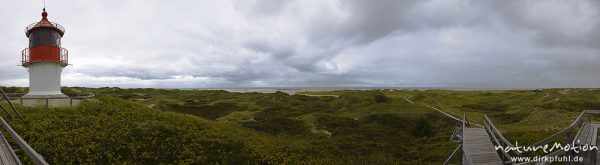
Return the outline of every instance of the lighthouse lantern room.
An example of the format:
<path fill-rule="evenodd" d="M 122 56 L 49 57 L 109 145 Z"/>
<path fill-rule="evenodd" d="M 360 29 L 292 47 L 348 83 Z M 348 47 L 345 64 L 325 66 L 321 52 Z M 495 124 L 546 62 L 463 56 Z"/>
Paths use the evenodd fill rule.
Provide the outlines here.
<path fill-rule="evenodd" d="M 65 97 L 67 96 L 61 93 L 61 73 L 64 67 L 68 66 L 68 51 L 61 47 L 61 39 L 66 31 L 60 24 L 48 21 L 48 13 L 43 9 L 41 21 L 32 24 L 26 27 L 25 31 L 26 35 L 29 39 L 29 47 L 22 51 L 22 58 L 21 65 L 27 69 L 29 73 L 29 93 L 23 97 L 45 98 L 52 97 Z"/>

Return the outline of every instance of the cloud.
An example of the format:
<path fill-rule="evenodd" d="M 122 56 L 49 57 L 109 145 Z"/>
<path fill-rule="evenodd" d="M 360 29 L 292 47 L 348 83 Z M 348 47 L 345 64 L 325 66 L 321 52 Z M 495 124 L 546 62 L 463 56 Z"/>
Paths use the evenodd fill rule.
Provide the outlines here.
<path fill-rule="evenodd" d="M 515 0 L 500 1 L 474 0 L 408 0 L 404 1 L 386 0 L 377 1 L 343 0 L 304 1 L 252 0 L 194 1 L 190 0 L 168 1 L 150 0 L 116 1 L 76 1 L 56 0 L 47 4 L 51 20 L 63 24 L 67 29 L 62 46 L 70 50 L 70 62 L 75 64 L 64 69 L 63 84 L 71 86 L 174 87 L 243 87 L 266 86 L 393 86 L 464 87 L 508 88 L 523 87 L 600 87 L 600 78 L 597 74 L 600 60 L 599 2 L 590 0 L 549 0 L 545 1 Z M 40 3 L 25 1 L 16 1 L 0 6 L 2 42 L 5 46 L 0 47 L 0 85 L 27 86 L 27 71 L 19 66 L 20 52 L 28 44 L 21 29 L 30 23 L 40 19 Z"/>

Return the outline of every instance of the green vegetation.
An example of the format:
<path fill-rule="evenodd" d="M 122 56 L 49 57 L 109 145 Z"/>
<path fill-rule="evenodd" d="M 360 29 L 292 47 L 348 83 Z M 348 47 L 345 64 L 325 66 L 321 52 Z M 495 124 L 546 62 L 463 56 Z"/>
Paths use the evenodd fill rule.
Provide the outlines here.
<path fill-rule="evenodd" d="M 438 164 L 444 161 L 457 144 L 449 141 L 449 136 L 458 123 L 425 106 L 425 104 L 439 108 L 455 116 L 467 114 L 474 123 L 483 123 L 483 114 L 487 114 L 510 141 L 518 140 L 520 144 L 530 144 L 567 126 L 583 109 L 600 109 L 600 91 L 588 89 L 560 89 L 492 91 L 410 90 L 388 90 L 307 92 L 301 93 L 320 96 L 290 95 L 282 92 L 272 93 L 235 93 L 217 90 L 193 90 L 86 88 L 64 88 L 63 92 L 71 96 L 79 96 L 95 93 L 97 97 L 82 102 L 80 106 L 54 108 L 17 106 L 28 122 L 9 120 L 16 131 L 50 162 L 56 164 L 120 163 L 143 164 L 165 163 L 170 164 Z M 23 93 L 26 89 L 14 88 L 11 93 Z"/>
<path fill-rule="evenodd" d="M 405 97 L 409 99 L 420 98 L 419 102 L 437 107 L 456 116 L 460 116 L 464 113 L 476 123 L 483 123 L 483 115 L 486 114 L 503 133 L 503 135 L 512 141 L 518 141 L 522 145 L 531 144 L 566 127 L 578 116 L 581 111 L 589 109 L 599 109 L 600 99 L 600 91 L 595 89 L 545 89 L 541 90 L 507 90 L 485 91 L 454 91 L 442 90 L 408 91 L 404 92 L 390 91 L 384 92 L 391 97 Z"/>

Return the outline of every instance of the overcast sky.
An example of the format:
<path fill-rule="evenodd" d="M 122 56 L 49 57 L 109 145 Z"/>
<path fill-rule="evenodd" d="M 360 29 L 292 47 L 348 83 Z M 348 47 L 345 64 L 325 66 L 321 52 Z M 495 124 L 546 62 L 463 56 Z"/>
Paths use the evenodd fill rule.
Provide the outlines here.
<path fill-rule="evenodd" d="M 69 52 L 71 65 L 63 70 L 63 86 L 168 87 L 172 88 L 209 87 L 281 87 L 285 86 L 314 87 L 455 87 L 500 88 L 545 87 L 600 87 L 600 2 L 590 0 L 331 0 L 95 0 L 48 0 L 47 5 L 50 20 L 61 24 L 67 29 L 62 44 Z M 42 0 L 3 1 L 0 8 L 0 85 L 28 86 L 28 72 L 19 66 L 21 50 L 27 46 L 27 39 L 23 31 L 26 26 L 41 19 Z"/>

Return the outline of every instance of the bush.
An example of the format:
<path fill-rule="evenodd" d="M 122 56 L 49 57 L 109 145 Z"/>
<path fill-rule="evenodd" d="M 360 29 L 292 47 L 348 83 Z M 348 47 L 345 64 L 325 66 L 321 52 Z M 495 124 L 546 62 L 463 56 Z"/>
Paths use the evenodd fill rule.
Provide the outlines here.
<path fill-rule="evenodd" d="M 571 111 L 578 111 L 596 109 L 600 109 L 600 102 L 598 101 L 589 100 L 583 99 L 564 99 L 557 101 L 553 102 L 549 102 L 542 105 L 540 107 L 548 109 L 559 109 Z"/>
<path fill-rule="evenodd" d="M 463 108 L 469 111 L 477 111 L 496 112 L 504 112 L 508 110 L 510 105 L 501 103 L 493 102 L 478 102 L 480 103 L 468 104 L 462 105 Z"/>
<path fill-rule="evenodd" d="M 189 114 L 212 120 L 228 115 L 230 113 L 240 109 L 235 103 L 216 103 L 213 105 L 199 104 L 201 105 L 191 104 L 185 104 L 181 105 L 176 103 L 160 102 L 160 110 L 167 110 L 187 114 Z"/>
<path fill-rule="evenodd" d="M 14 93 L 23 94 L 28 92 L 28 89 L 26 88 L 20 87 L 16 87 L 12 86 L 10 87 L 1 87 L 4 92 L 7 93 Z"/>
<path fill-rule="evenodd" d="M 359 128 L 360 124 L 359 121 L 346 117 L 341 117 L 330 115 L 323 115 L 318 117 L 316 124 L 317 124 L 317 129 L 331 131 L 334 135 L 343 134 L 349 134 L 356 130 L 355 129 Z"/>
<path fill-rule="evenodd" d="M 374 114 L 368 115 L 362 118 L 360 122 L 369 123 L 374 123 L 379 124 L 383 126 L 385 126 L 389 128 L 407 128 L 414 120 L 409 119 L 392 113 L 377 113 L 379 114 Z"/>
<path fill-rule="evenodd" d="M 422 117 L 417 120 L 416 125 L 413 129 L 412 132 L 414 136 L 422 137 L 425 136 L 433 136 L 435 133 L 434 127 L 432 125 L 430 121 L 423 117 Z"/>
<path fill-rule="evenodd" d="M 452 130 L 440 120 L 446 117 L 424 116 L 430 122 L 416 130 L 416 118 L 430 109 L 421 105 L 387 104 L 392 100 L 378 91 L 343 91 L 340 97 L 313 97 L 298 95 L 289 95 L 281 92 L 269 94 L 257 93 L 235 93 L 217 90 L 188 90 L 93 88 L 66 88 L 68 93 L 94 93 L 98 96 L 97 100 L 86 100 L 78 107 L 48 108 L 39 107 L 31 108 L 19 107 L 29 124 L 16 121 L 10 121 L 13 128 L 52 164 L 301 164 L 305 163 L 340 164 L 425 164 L 442 161 L 453 148 L 447 146 L 448 141 L 441 134 L 429 135 L 427 130 Z M 331 136 L 315 136 L 312 130 L 320 131 Z M 422 149 L 432 149 L 429 153 L 414 152 Z M 213 120 L 233 113 L 227 116 L 229 120 Z M 412 135 L 413 128 L 418 135 L 423 137 L 416 137 Z M 426 145 L 419 142 L 434 142 Z"/>
<path fill-rule="evenodd" d="M 373 97 L 376 103 L 386 103 L 390 101 L 388 97 L 386 97 L 383 93 L 379 93 L 377 94 Z"/>
<path fill-rule="evenodd" d="M 333 104 L 336 109 L 344 108 L 349 110 L 367 106 L 375 104 L 383 103 L 387 103 L 391 100 L 380 91 L 373 90 L 375 91 L 360 91 L 348 92 L 344 93 L 334 100 Z"/>
<path fill-rule="evenodd" d="M 171 163 L 180 164 L 234 164 L 241 162 L 247 162 L 254 159 L 249 156 L 248 148 L 241 142 L 223 134 L 215 133 L 210 123 L 197 118 L 171 113 L 162 112 L 150 109 L 142 105 L 134 104 L 124 100 L 108 97 L 100 97 L 98 101 L 84 101 L 79 108 L 61 108 L 41 110 L 37 108 L 26 108 L 23 114 L 29 122 L 27 124 L 14 120 L 10 123 L 16 131 L 51 164 L 87 164 L 91 163 L 108 164 L 132 163 L 151 164 Z"/>
<path fill-rule="evenodd" d="M 256 130 L 272 134 L 278 134 L 299 135 L 304 135 L 308 133 L 308 128 L 303 121 L 294 119 L 287 118 L 281 111 L 285 111 L 277 108 L 268 108 L 263 110 L 255 115 L 255 121 L 249 122 L 244 122 L 243 125 L 247 127 L 252 128 Z"/>

